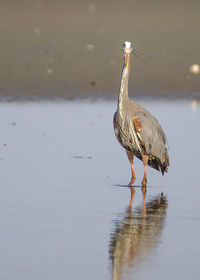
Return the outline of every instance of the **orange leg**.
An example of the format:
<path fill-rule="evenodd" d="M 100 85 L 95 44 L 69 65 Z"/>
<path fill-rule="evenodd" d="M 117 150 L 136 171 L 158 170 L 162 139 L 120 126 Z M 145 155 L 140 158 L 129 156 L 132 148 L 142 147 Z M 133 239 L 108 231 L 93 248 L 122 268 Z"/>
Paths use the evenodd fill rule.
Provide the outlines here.
<path fill-rule="evenodd" d="M 142 225 L 145 226 L 146 216 L 146 187 L 142 187 L 143 199 L 142 214 Z"/>
<path fill-rule="evenodd" d="M 142 155 L 142 159 L 144 166 L 144 176 L 142 182 L 142 187 L 146 187 L 147 181 L 146 171 L 148 160 L 148 155 Z"/>
<path fill-rule="evenodd" d="M 129 187 L 135 182 L 136 178 L 134 169 L 133 158 L 134 157 L 133 153 L 127 150 L 126 151 L 131 167 L 132 174 L 132 178 L 129 184 L 128 185 Z"/>
<path fill-rule="evenodd" d="M 130 205 L 129 209 L 130 207 L 130 211 L 132 211 L 133 200 L 135 195 L 135 189 L 132 187 L 130 187 L 131 191 L 131 196 Z"/>

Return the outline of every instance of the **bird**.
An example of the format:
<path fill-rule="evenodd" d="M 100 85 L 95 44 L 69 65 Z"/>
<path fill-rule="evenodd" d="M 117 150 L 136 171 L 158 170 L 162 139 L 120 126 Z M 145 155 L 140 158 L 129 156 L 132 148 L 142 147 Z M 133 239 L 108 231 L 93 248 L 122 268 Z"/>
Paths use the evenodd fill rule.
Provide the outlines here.
<path fill-rule="evenodd" d="M 113 119 L 113 123 L 115 135 L 118 141 L 125 150 L 131 166 L 132 177 L 128 186 L 131 187 L 136 179 L 134 167 L 134 156 L 143 161 L 144 169 L 144 175 L 141 183 L 143 188 L 147 186 L 147 165 L 159 171 L 163 174 L 168 171 L 169 163 L 169 158 L 167 146 L 167 140 L 164 131 L 156 118 L 147 110 L 139 104 L 129 99 L 128 92 L 128 85 L 130 70 L 131 53 L 135 54 L 135 50 L 132 46 L 131 42 L 125 41 L 122 46 L 122 50 L 124 53 L 124 62 L 122 70 L 120 87 L 119 92 L 117 110 L 114 115 Z"/>

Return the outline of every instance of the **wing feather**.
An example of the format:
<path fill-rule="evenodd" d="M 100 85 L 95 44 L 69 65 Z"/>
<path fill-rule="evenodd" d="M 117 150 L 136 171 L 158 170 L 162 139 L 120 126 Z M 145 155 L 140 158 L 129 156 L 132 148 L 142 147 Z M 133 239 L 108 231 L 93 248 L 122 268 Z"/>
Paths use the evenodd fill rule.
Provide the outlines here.
<path fill-rule="evenodd" d="M 138 137 L 143 145 L 144 145 L 146 153 L 159 158 L 162 162 L 166 161 L 166 137 L 161 126 L 160 125 L 157 119 L 149 112 L 148 111 L 141 107 L 141 109 L 135 114 L 134 115 L 133 120 L 134 124 Z M 139 130 L 137 129 L 140 128 Z"/>

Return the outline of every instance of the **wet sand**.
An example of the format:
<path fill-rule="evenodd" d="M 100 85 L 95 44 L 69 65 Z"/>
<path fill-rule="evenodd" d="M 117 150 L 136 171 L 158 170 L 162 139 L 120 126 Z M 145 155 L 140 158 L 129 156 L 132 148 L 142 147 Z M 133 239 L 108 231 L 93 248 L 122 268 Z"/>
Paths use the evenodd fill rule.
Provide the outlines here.
<path fill-rule="evenodd" d="M 188 98 L 195 96 L 199 98 L 200 94 L 200 75 L 191 73 L 190 66 L 194 64 L 200 65 L 199 53 L 200 45 L 199 33 L 200 27 L 199 15 L 200 1 L 194 0 L 161 1 L 157 0 L 123 1 L 116 0 L 106 1 L 66 1 L 60 0 L 55 2 L 51 0 L 31 1 L 1 1 L 0 18 L 0 34 L 1 38 L 0 55 L 1 66 L 0 81 L 0 96 L 10 99 L 46 97 L 57 98 L 61 97 L 70 98 L 88 96 L 96 97 L 103 94 L 105 98 L 114 95 L 118 92 L 122 61 L 121 45 L 123 41 L 128 40 L 133 42 L 136 50 L 144 52 L 141 56 L 148 61 L 146 63 L 134 58 L 132 76 L 130 83 L 130 93 L 135 96 L 177 96 L 181 95 Z"/>
<path fill-rule="evenodd" d="M 112 117 L 117 104 L 110 101 L 85 101 L 74 102 L 67 101 L 53 102 L 0 102 L 0 132 L 1 130 L 0 169 L 1 194 L 0 199 L 0 279 L 6 279 L 98 279 L 174 279 L 174 275 L 183 280 L 188 278 L 199 279 L 200 237 L 199 214 L 199 158 L 198 153 L 200 108 L 197 102 L 182 101 L 170 102 L 166 100 L 142 102 L 144 106 L 157 116 L 165 131 L 168 139 L 171 164 L 168 174 L 163 177 L 155 170 L 148 168 L 148 189 L 144 203 L 140 185 L 143 171 L 141 162 L 136 159 L 136 181 L 135 194 L 132 208 L 130 208 L 131 192 L 126 186 L 130 178 L 130 168 L 125 153 L 115 139 L 112 124 Z"/>

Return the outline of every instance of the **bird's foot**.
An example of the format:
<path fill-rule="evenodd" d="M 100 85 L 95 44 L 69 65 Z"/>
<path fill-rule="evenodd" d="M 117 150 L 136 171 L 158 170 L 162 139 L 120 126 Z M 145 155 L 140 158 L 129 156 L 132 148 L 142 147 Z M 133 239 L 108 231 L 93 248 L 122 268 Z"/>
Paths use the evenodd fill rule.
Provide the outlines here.
<path fill-rule="evenodd" d="M 147 183 L 147 179 L 144 177 L 141 183 L 142 184 L 142 188 L 146 188 Z"/>
<path fill-rule="evenodd" d="M 131 187 L 134 182 L 135 182 L 136 178 L 137 177 L 132 177 L 132 178 L 129 184 L 128 183 L 128 187 Z"/>

